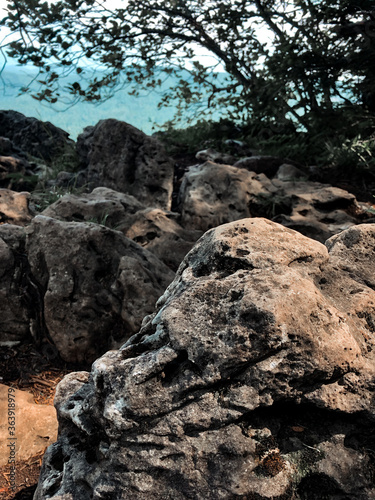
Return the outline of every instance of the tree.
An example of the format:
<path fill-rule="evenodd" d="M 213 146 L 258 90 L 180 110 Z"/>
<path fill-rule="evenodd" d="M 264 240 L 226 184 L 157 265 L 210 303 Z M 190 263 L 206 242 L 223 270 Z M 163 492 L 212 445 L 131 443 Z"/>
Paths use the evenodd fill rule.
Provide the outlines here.
<path fill-rule="evenodd" d="M 327 0 L 220 0 L 123 0 L 119 7 L 111 8 L 111 3 L 104 0 L 62 0 L 49 4 L 40 0 L 13 0 L 8 2 L 8 14 L 0 24 L 18 34 L 18 38 L 3 42 L 3 49 L 21 64 L 33 63 L 41 71 L 38 79 L 42 86 L 35 98 L 53 103 L 59 99 L 61 78 L 69 76 L 69 88 L 73 97 L 93 101 L 106 98 L 120 86 L 128 85 L 133 95 L 145 90 L 160 88 L 169 76 L 177 83 L 161 97 L 161 106 L 178 100 L 180 114 L 195 106 L 194 113 L 220 109 L 223 115 L 245 121 L 254 116 L 261 122 L 280 124 L 291 122 L 308 130 L 329 116 L 349 110 L 362 116 L 374 113 L 375 105 L 374 79 L 375 25 L 372 0 L 338 0 L 334 2 Z M 212 56 L 209 64 L 203 64 L 200 49 Z M 93 71 L 94 66 L 106 73 Z"/>

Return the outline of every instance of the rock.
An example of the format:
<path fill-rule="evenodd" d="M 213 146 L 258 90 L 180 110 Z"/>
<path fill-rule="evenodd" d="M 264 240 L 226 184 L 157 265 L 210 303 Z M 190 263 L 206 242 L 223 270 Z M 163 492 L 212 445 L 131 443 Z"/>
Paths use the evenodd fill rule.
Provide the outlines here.
<path fill-rule="evenodd" d="M 16 464 L 8 460 L 13 460 L 18 461 L 25 460 L 42 452 L 57 439 L 57 434 L 58 426 L 55 407 L 48 405 L 41 405 L 34 403 L 33 395 L 27 392 L 19 390 L 0 384 L 0 413 L 2 416 L 0 423 L 0 466 Z M 15 416 L 14 427 L 12 424 Z"/>
<path fill-rule="evenodd" d="M 179 195 L 179 203 L 181 211 L 181 224 L 188 229 L 198 229 L 204 231 L 227 222 L 249 217 L 250 213 L 249 207 L 252 197 L 263 193 L 269 195 L 274 191 L 272 184 L 265 176 L 259 176 L 252 172 L 226 165 L 221 165 L 209 162 L 189 168 L 183 179 Z"/>
<path fill-rule="evenodd" d="M 43 122 L 35 118 L 28 117 L 16 111 L 4 110 L 0 112 L 0 135 L 11 140 L 14 145 L 22 151 L 49 164 L 53 163 L 58 159 L 63 159 L 68 163 L 75 160 L 74 143 L 69 137 L 68 133 L 48 122 Z"/>
<path fill-rule="evenodd" d="M 27 160 L 11 156 L 0 156 L 0 188 L 11 189 L 19 191 L 34 189 L 38 181 L 38 177 L 35 172 L 35 166 L 31 165 Z"/>
<path fill-rule="evenodd" d="M 191 229 L 184 229 L 177 223 L 178 214 L 161 210 L 157 208 L 150 208 L 137 212 L 132 218 L 132 223 L 130 226 L 126 220 L 125 225 L 119 224 L 118 229 L 124 232 L 124 234 L 154 254 L 165 264 L 175 272 L 185 256 L 202 234 L 202 231 Z"/>
<path fill-rule="evenodd" d="M 131 226 L 131 217 L 138 211 L 144 209 L 144 206 L 134 197 L 128 194 L 120 193 L 108 188 L 101 187 L 95 189 L 89 194 L 84 193 L 77 195 L 67 193 L 41 213 L 45 216 L 67 221 L 81 221 L 94 222 L 105 225 L 111 228 L 117 229 L 121 223 L 124 227 L 125 221 L 130 220 L 128 225 Z"/>
<path fill-rule="evenodd" d="M 224 153 L 219 152 L 211 148 L 207 148 L 209 149 L 199 151 L 196 155 L 196 159 L 206 162 L 206 161 L 210 161 L 223 164 L 232 165 L 236 162 L 236 158 L 234 156 Z"/>
<path fill-rule="evenodd" d="M 279 198 L 273 201 L 276 205 L 278 200 L 290 200 L 291 203 L 289 213 L 278 207 L 278 213 L 273 214 L 273 220 L 323 243 L 332 236 L 370 217 L 368 213 L 360 207 L 356 200 L 355 196 L 342 189 L 314 182 L 297 181 L 281 181 L 274 178 L 272 182 L 277 190 Z M 254 214 L 258 215 L 253 204 L 250 209 Z M 259 212 L 264 214 L 264 204 Z"/>
<path fill-rule="evenodd" d="M 158 302 L 155 313 L 144 320 L 142 329 L 118 351 L 110 351 L 94 362 L 89 378 L 85 373 L 80 380 L 65 380 L 56 403 L 59 421 L 59 440 L 46 451 L 35 500 L 56 499 L 69 494 L 74 498 L 172 499 L 295 498 L 328 498 L 373 499 L 375 492 L 371 471 L 374 466 L 375 440 L 374 428 L 375 322 L 374 257 L 375 225 L 358 226 L 336 236 L 325 246 L 285 227 L 264 219 L 246 219 L 221 226 L 206 233 L 186 257 L 173 282 Z"/>
<path fill-rule="evenodd" d="M 43 215 L 66 221 L 87 221 L 102 224 L 121 232 L 126 236 L 153 253 L 163 262 L 175 272 L 186 254 L 202 234 L 201 231 L 183 229 L 177 222 L 179 214 L 156 208 L 144 208 L 133 196 L 117 192 L 107 188 L 96 188 L 89 194 L 74 195 L 66 194 L 53 204 L 48 207 L 42 214 Z"/>
<path fill-rule="evenodd" d="M 278 169 L 276 174 L 276 178 L 282 181 L 286 181 L 301 180 L 305 179 L 309 176 L 308 175 L 300 169 L 293 165 L 283 163 Z"/>
<path fill-rule="evenodd" d="M 179 199 L 182 225 L 187 228 L 205 230 L 221 224 L 247 217 L 266 217 L 297 231 L 322 243 L 335 234 L 370 218 L 371 214 L 359 205 L 353 195 L 341 189 L 315 182 L 306 181 L 293 166 L 282 166 L 279 174 L 287 180 L 275 178 L 270 180 L 263 174 L 258 174 L 234 167 L 208 162 L 202 165 L 191 167 L 185 175 L 181 184 Z M 287 176 L 294 175 L 293 181 Z"/>
<path fill-rule="evenodd" d="M 59 221 L 45 216 L 36 216 L 27 230 L 27 250 L 28 258 L 33 275 L 38 282 L 38 288 L 43 299 L 43 316 L 41 325 L 33 323 L 34 330 L 39 332 L 39 338 L 48 335 L 65 361 L 73 363 L 90 363 L 109 348 L 119 346 L 134 333 L 138 331 L 144 316 L 151 313 L 158 298 L 173 278 L 173 273 L 152 254 L 118 232 L 97 224 Z"/>
<path fill-rule="evenodd" d="M 32 220 L 32 215 L 29 208 L 30 193 L 26 192 L 17 193 L 8 189 L 0 189 L 0 224 L 6 223 L 23 226 L 28 224 Z"/>
<path fill-rule="evenodd" d="M 15 345 L 30 338 L 30 318 L 35 314 L 36 308 L 33 281 L 31 276 L 25 251 L 25 230 L 21 227 L 14 225 L 4 224 L 0 226 L 0 315 L 1 319 L 0 328 L 0 346 L 10 346 Z"/>
<path fill-rule="evenodd" d="M 128 124 L 114 119 L 101 120 L 96 126 L 87 129 L 77 138 L 77 150 L 85 170 L 87 181 L 91 187 L 104 186 L 134 196 L 143 204 L 169 210 L 171 206 L 171 199 L 173 184 L 173 173 L 174 167 L 173 162 L 165 153 L 162 145 L 154 138 L 150 137 Z"/>
<path fill-rule="evenodd" d="M 242 168 L 252 172 L 265 174 L 267 177 L 271 178 L 275 176 L 279 168 L 283 163 L 283 159 L 271 156 L 263 156 L 252 156 L 243 158 L 234 163 L 234 166 L 238 168 Z"/>

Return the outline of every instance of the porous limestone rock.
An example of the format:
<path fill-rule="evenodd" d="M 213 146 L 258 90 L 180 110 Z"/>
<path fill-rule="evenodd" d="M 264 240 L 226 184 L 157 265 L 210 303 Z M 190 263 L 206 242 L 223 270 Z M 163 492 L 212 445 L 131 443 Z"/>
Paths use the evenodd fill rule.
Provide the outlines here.
<path fill-rule="evenodd" d="M 30 193 L 26 192 L 20 192 L 20 193 L 7 189 L 0 189 L 0 224 L 6 223 L 23 226 L 29 224 L 32 218 L 32 215 L 29 208 Z"/>
<path fill-rule="evenodd" d="M 99 187 L 94 189 L 91 193 L 73 194 L 67 193 L 45 209 L 41 214 L 45 216 L 67 221 L 78 221 L 94 222 L 105 225 L 116 230 L 120 224 L 124 225 L 136 212 L 145 208 L 136 198 L 128 194 L 118 192 L 108 188 L 103 187 Z"/>
<path fill-rule="evenodd" d="M 146 208 L 131 195 L 117 192 L 107 188 L 96 188 L 89 194 L 74 195 L 66 194 L 43 211 L 43 215 L 66 221 L 89 221 L 104 225 L 122 232 L 126 236 L 153 253 L 163 262 L 175 272 L 187 253 L 202 234 L 201 231 L 183 229 L 177 222 L 179 214 L 156 208 Z"/>
<path fill-rule="evenodd" d="M 42 324 L 34 326 L 34 330 L 40 330 L 39 335 L 49 337 L 65 361 L 81 363 L 90 363 L 109 348 L 120 344 L 139 329 L 143 317 L 153 311 L 155 302 L 173 278 L 174 273 L 152 254 L 118 232 L 98 224 L 91 223 L 65 222 L 43 216 L 36 216 L 27 230 L 27 252 L 31 270 L 38 283 L 38 288 L 43 299 Z"/>
<path fill-rule="evenodd" d="M 32 117 L 28 117 L 16 111 L 8 110 L 2 110 L 0 113 L 0 135 L 11 140 L 13 144 L 23 152 L 40 159 L 49 164 L 63 157 L 71 159 L 75 157 L 74 148 L 74 142 L 70 139 L 68 133 L 48 122 L 44 122 Z"/>
<path fill-rule="evenodd" d="M 198 230 L 182 228 L 177 221 L 179 214 L 155 208 L 147 208 L 136 213 L 132 218 L 125 222 L 124 227 L 121 223 L 118 228 L 122 232 L 140 245 L 153 253 L 163 262 L 175 272 L 185 256 L 202 234 L 202 231 Z"/>
<path fill-rule="evenodd" d="M 278 206 L 278 212 L 274 215 L 273 220 L 323 243 L 332 236 L 354 225 L 366 220 L 370 215 L 359 206 L 354 195 L 342 189 L 324 184 L 306 181 L 273 179 L 272 183 L 277 190 L 278 195 L 274 201 L 276 207 L 279 200 L 284 201 L 290 200 L 290 209 L 288 213 Z M 251 206 L 253 213 L 259 215 Z"/>
<path fill-rule="evenodd" d="M 0 467 L 8 464 L 10 459 L 16 461 L 26 460 L 42 452 L 57 439 L 57 434 L 58 426 L 55 407 L 48 405 L 44 405 L 36 404 L 32 394 L 25 391 L 14 389 L 0 383 L 0 414 L 2 417 L 0 421 Z M 13 423 L 12 419 L 8 420 L 8 411 L 15 411 L 14 429 L 9 425 Z M 12 465 L 16 462 L 10 462 Z M 13 417 L 12 413 L 9 417 Z"/>
<path fill-rule="evenodd" d="M 165 153 L 162 145 L 154 138 L 148 136 L 129 124 L 113 119 L 107 119 L 99 122 L 96 126 L 87 128 L 77 139 L 77 150 L 86 174 L 86 182 L 92 187 L 102 186 L 135 196 L 139 201 L 147 206 L 153 206 L 165 209 L 170 209 L 173 184 L 174 163 Z"/>
<path fill-rule="evenodd" d="M 185 175 L 181 185 L 179 197 L 182 225 L 185 227 L 206 230 L 220 224 L 248 217 L 266 217 L 323 243 L 333 235 L 365 220 L 371 216 L 356 202 L 355 196 L 341 189 L 324 184 L 306 181 L 298 170 L 288 168 L 289 176 L 285 175 L 286 167 L 279 169 L 280 176 L 271 180 L 263 174 L 257 174 L 241 168 L 207 162 L 205 164 L 191 167 Z M 292 180 L 289 175 L 297 175 Z"/>
<path fill-rule="evenodd" d="M 203 164 L 191 167 L 185 175 L 182 182 L 179 195 L 179 204 L 181 211 L 181 222 L 183 227 L 205 231 L 224 223 L 252 216 L 249 207 L 252 197 L 262 194 L 270 196 L 275 190 L 269 180 L 262 174 L 258 175 L 246 170 L 227 165 L 207 162 Z"/>
<path fill-rule="evenodd" d="M 358 226 L 333 237 L 325 246 L 283 226 L 264 219 L 247 219 L 223 225 L 207 232 L 186 257 L 173 282 L 158 302 L 155 313 L 144 319 L 142 329 L 118 351 L 110 351 L 95 362 L 90 373 L 72 375 L 61 382 L 57 392 L 56 405 L 59 421 L 59 440 L 46 451 L 35 500 L 58 499 L 65 495 L 82 500 L 105 498 L 141 500 L 180 499 L 209 500 L 243 498 L 280 499 L 346 498 L 362 500 L 375 497 L 373 477 L 375 449 L 374 418 L 375 362 L 375 225 Z"/>

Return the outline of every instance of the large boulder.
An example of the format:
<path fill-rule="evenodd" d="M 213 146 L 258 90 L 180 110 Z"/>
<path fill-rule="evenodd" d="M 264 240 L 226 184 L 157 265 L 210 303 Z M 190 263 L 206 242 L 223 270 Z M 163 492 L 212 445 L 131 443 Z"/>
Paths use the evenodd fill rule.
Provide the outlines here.
<path fill-rule="evenodd" d="M 27 230 L 27 254 L 32 273 L 38 283 L 38 289 L 43 301 L 41 321 L 34 326 L 34 330 L 39 330 L 39 337 L 47 336 L 54 344 L 65 361 L 79 363 L 90 363 L 109 348 L 120 345 L 133 334 L 139 330 L 143 317 L 152 312 L 156 301 L 173 278 L 174 273 L 161 262 L 151 253 L 145 250 L 119 232 L 95 223 L 65 222 L 43 216 L 36 216 Z"/>
<path fill-rule="evenodd" d="M 59 440 L 46 451 L 35 500 L 67 498 L 162 499 L 288 499 L 346 498 L 362 500 L 375 497 L 373 477 L 375 448 L 374 418 L 375 374 L 375 272 L 374 267 L 375 225 L 356 226 L 330 240 L 327 247 L 296 232 L 264 219 L 246 219 L 221 226 L 206 233 L 184 260 L 173 282 L 158 302 L 156 312 L 144 320 L 142 329 L 118 351 L 110 351 L 94 363 L 91 373 L 74 374 L 60 382 L 55 401 L 59 422 Z"/>
<path fill-rule="evenodd" d="M 175 272 L 185 256 L 202 234 L 202 231 L 183 229 L 177 221 L 179 214 L 157 208 L 145 208 L 137 199 L 130 195 L 114 191 L 108 188 L 96 188 L 91 193 L 78 195 L 66 194 L 43 211 L 43 215 L 66 221 L 85 221 L 98 223 L 120 231 L 126 236 L 153 253 L 163 262 Z"/>
<path fill-rule="evenodd" d="M 251 217 L 249 206 L 253 197 L 261 195 L 272 196 L 275 190 L 270 181 L 262 174 L 258 175 L 244 169 L 222 164 L 217 164 L 209 161 L 203 164 L 191 167 L 183 178 L 179 194 L 179 204 L 181 212 L 181 220 L 184 227 L 191 229 L 198 229 L 204 231 L 224 223 Z"/>
<path fill-rule="evenodd" d="M 0 315 L 1 319 L 0 324 L 0 347 L 15 345 L 23 341 L 31 339 L 30 324 L 30 319 L 36 312 L 36 305 L 35 301 L 36 295 L 33 286 L 33 279 L 31 275 L 25 251 L 25 243 L 26 237 L 24 228 L 15 225 L 7 224 L 2 224 L 0 227 Z"/>
<path fill-rule="evenodd" d="M 190 168 L 182 180 L 179 196 L 182 223 L 183 227 L 207 230 L 220 224 L 248 217 L 266 217 L 323 243 L 332 236 L 371 217 L 357 203 L 355 196 L 344 190 L 325 184 L 308 181 L 303 177 L 303 173 L 294 167 L 283 165 L 279 170 L 278 177 L 271 180 L 262 173 L 258 174 L 235 166 L 207 162 Z"/>
<path fill-rule="evenodd" d="M 129 124 L 113 119 L 107 119 L 99 122 L 96 126 L 86 128 L 77 140 L 77 150 L 86 174 L 86 181 L 92 187 L 104 186 L 135 196 L 139 201 L 147 206 L 154 206 L 165 209 L 170 209 L 173 184 L 174 165 L 172 160 L 167 156 L 162 145 L 154 138 L 148 136 Z"/>
<path fill-rule="evenodd" d="M 63 158 L 67 163 L 75 158 L 75 151 L 74 142 L 70 139 L 68 133 L 48 122 L 44 122 L 32 117 L 28 117 L 16 111 L 6 110 L 0 111 L 0 136 L 10 139 L 15 147 L 19 148 L 22 152 L 39 159 L 48 164 L 54 163 L 57 159 L 61 162 Z"/>

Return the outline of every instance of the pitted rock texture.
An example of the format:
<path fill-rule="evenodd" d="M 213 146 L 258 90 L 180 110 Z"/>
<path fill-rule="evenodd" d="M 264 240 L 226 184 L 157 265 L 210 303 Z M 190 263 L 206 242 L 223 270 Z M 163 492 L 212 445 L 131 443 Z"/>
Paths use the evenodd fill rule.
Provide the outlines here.
<path fill-rule="evenodd" d="M 184 227 L 206 230 L 221 224 L 248 217 L 266 217 L 323 243 L 332 236 L 356 224 L 366 221 L 371 215 L 359 206 L 354 195 L 344 190 L 320 183 L 307 181 L 296 167 L 282 165 L 279 170 L 279 177 L 270 180 L 266 175 L 249 171 L 244 168 L 237 168 L 238 163 L 232 166 L 208 162 L 190 168 L 183 178 L 179 195 L 179 202 L 181 213 L 181 222 Z"/>
<path fill-rule="evenodd" d="M 140 328 L 142 317 L 152 312 L 156 301 L 173 278 L 174 273 L 152 254 L 118 232 L 98 224 L 59 221 L 45 216 L 36 216 L 27 230 L 27 254 L 31 270 L 36 280 L 43 303 L 41 324 L 34 325 L 34 329 L 42 337 L 47 335 L 55 345 L 64 360 L 73 363 L 90 363 L 100 355 L 111 347 L 120 345 Z"/>
<path fill-rule="evenodd" d="M 0 340 L 0 346 L 12 346 L 31 338 L 30 329 L 30 318 L 34 316 L 37 309 L 37 298 L 33 285 L 33 281 L 25 252 L 25 245 L 26 237 L 24 228 L 14 225 L 8 224 L 0 225 L 0 315 L 1 319 Z"/>
<path fill-rule="evenodd" d="M 58 499 L 65 495 L 82 500 L 103 498 L 122 499 L 286 499 L 345 498 L 366 500 L 375 496 L 373 477 L 375 446 L 374 420 L 375 370 L 375 292 L 374 287 L 375 225 L 356 226 L 333 238 L 325 246 L 298 233 L 265 219 L 246 219 L 221 226 L 206 233 L 186 257 L 173 282 L 158 302 L 155 313 L 144 319 L 142 329 L 118 351 L 110 351 L 94 362 L 91 373 L 76 374 L 64 379 L 59 386 L 55 402 L 59 420 L 59 439 L 46 452 L 35 500 Z"/>
<path fill-rule="evenodd" d="M 182 182 L 179 195 L 179 203 L 181 211 L 181 222 L 184 227 L 191 229 L 197 229 L 205 231 L 224 223 L 251 217 L 249 206 L 252 198 L 261 194 L 270 195 L 274 189 L 270 181 L 262 174 L 258 175 L 241 168 L 236 168 L 228 165 L 218 164 L 209 161 L 203 164 L 191 167 L 185 175 Z"/>
<path fill-rule="evenodd" d="M 126 236 L 153 253 L 163 262 L 175 272 L 185 256 L 202 234 L 202 231 L 183 229 L 177 221 L 179 214 L 157 208 L 146 208 L 133 196 L 117 192 L 107 188 L 96 188 L 89 194 L 74 195 L 67 194 L 43 211 L 43 215 L 66 221 L 89 221 L 104 225 L 121 232 Z"/>
<path fill-rule="evenodd" d="M 64 157 L 71 159 L 75 157 L 74 148 L 74 142 L 70 139 L 68 133 L 48 122 L 44 122 L 32 117 L 27 117 L 21 113 L 9 110 L 0 110 L 0 135 L 11 140 L 13 144 L 23 152 L 40 159 L 49 164 L 53 162 L 58 158 Z"/>
<path fill-rule="evenodd" d="M 129 124 L 113 119 L 108 119 L 99 122 L 95 127 L 89 127 L 77 138 L 77 150 L 86 173 L 86 182 L 93 187 L 106 187 L 135 196 L 139 201 L 147 206 L 153 206 L 169 210 L 171 206 L 174 166 L 173 162 L 165 153 L 162 145 L 155 139 L 146 135 L 142 132 Z"/>

